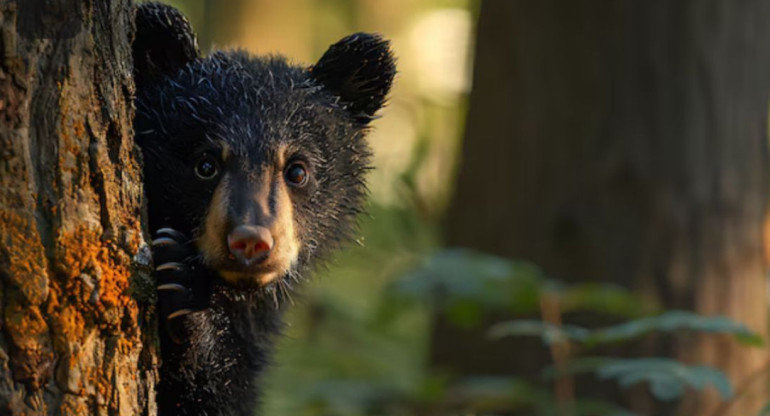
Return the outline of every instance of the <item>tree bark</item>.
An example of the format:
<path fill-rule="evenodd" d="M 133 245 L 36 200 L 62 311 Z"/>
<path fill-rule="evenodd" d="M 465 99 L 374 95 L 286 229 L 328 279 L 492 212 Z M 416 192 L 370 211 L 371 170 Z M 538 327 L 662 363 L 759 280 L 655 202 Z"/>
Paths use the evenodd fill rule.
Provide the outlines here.
<path fill-rule="evenodd" d="M 575 281 L 598 281 L 618 283 L 658 299 L 667 308 L 691 309 L 706 315 L 724 314 L 767 336 L 766 265 L 763 256 L 762 228 L 767 215 L 768 169 L 767 117 L 770 82 L 770 3 L 760 0 L 729 2 L 718 0 L 574 1 L 547 0 L 535 1 L 488 0 L 482 3 L 478 32 L 474 85 L 457 189 L 448 216 L 448 242 L 506 256 L 534 261 L 552 275 Z M 669 353 L 690 362 L 705 362 L 724 368 L 736 385 L 753 376 L 768 362 L 768 350 L 744 348 L 725 338 L 711 336 L 692 339 L 678 338 Z M 434 353 L 448 366 L 484 352 L 450 352 L 452 334 L 440 329 L 434 342 Z M 756 414 L 768 394 L 761 379 L 756 390 L 730 407 L 730 415 Z M 708 416 L 718 403 L 714 395 L 706 394 L 688 400 L 681 414 Z M 514 355 L 528 357 L 527 352 L 519 349 Z"/>
<path fill-rule="evenodd" d="M 157 364 L 150 284 L 144 269 L 150 264 L 141 229 L 142 185 L 132 130 L 132 104 L 133 86 L 130 46 L 133 22 L 132 5 L 129 0 L 0 1 L 0 152 L 0 324 L 0 414 L 125 415 L 154 414 L 154 389 Z"/>

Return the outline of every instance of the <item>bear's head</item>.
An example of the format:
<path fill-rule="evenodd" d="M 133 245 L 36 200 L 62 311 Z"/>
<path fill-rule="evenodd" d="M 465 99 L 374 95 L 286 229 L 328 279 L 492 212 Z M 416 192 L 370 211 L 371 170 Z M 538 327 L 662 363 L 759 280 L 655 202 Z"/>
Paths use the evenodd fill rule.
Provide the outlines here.
<path fill-rule="evenodd" d="M 137 142 L 142 149 L 150 231 L 171 227 L 192 237 L 204 264 L 217 272 L 228 284 L 240 287 L 261 287 L 300 275 L 302 271 L 351 236 L 366 195 L 365 178 L 371 153 L 365 139 L 369 123 L 384 103 L 395 75 L 395 63 L 387 41 L 376 35 L 360 33 L 349 36 L 332 45 L 314 65 L 305 67 L 291 64 L 281 56 L 256 57 L 242 51 L 217 52 L 205 58 L 199 54 L 195 36 L 185 18 L 175 8 L 151 3 L 137 7 L 134 60 L 137 89 L 135 129 Z"/>

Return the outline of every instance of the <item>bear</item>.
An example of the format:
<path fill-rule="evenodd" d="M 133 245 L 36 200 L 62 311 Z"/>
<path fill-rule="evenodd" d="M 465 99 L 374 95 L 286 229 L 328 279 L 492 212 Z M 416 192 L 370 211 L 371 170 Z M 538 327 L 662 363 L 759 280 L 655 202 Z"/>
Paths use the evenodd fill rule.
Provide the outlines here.
<path fill-rule="evenodd" d="M 161 362 L 156 404 L 160 415 L 254 415 L 260 400 L 260 377 L 270 360 L 272 346 L 282 327 L 282 313 L 291 293 L 315 267 L 352 237 L 367 194 L 365 181 L 371 154 L 366 137 L 376 113 L 385 103 L 396 73 L 395 62 L 389 42 L 376 34 L 355 33 L 334 44 L 311 66 L 295 65 L 282 56 L 255 56 L 241 50 L 218 51 L 204 57 L 200 54 L 194 32 L 187 20 L 176 8 L 158 3 L 142 3 L 135 7 L 136 30 L 133 45 L 136 114 L 134 124 L 136 143 L 141 151 L 149 228 L 157 285 Z"/>

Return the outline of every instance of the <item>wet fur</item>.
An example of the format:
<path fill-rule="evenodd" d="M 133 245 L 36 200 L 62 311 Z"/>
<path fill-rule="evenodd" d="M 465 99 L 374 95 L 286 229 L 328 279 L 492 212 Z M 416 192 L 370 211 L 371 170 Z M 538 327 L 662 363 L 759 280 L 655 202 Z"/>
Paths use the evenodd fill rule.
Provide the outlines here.
<path fill-rule="evenodd" d="M 203 310 L 184 316 L 182 340 L 175 340 L 161 324 L 162 367 L 157 399 L 161 415 L 253 415 L 259 398 L 259 377 L 270 359 L 274 338 L 281 330 L 281 310 L 293 286 L 305 278 L 308 271 L 351 237 L 366 194 L 364 178 L 369 166 L 370 151 L 364 139 L 368 123 L 383 104 L 395 71 L 387 42 L 375 36 L 360 34 L 335 44 L 313 68 L 293 65 L 281 56 L 255 57 L 241 51 L 219 52 L 201 59 L 188 23 L 174 8 L 151 3 L 138 6 L 136 39 L 134 49 L 137 86 L 135 132 L 143 154 L 150 232 L 166 227 L 178 230 L 191 239 L 185 243 L 192 251 L 183 255 L 188 275 L 173 277 L 188 279 L 199 296 L 205 287 Z M 225 237 L 234 225 L 267 222 L 277 231 L 276 248 L 282 247 L 291 262 L 272 278 L 242 282 L 246 272 L 236 270 L 228 258 Z M 221 180 L 202 183 L 194 174 L 193 166 L 201 153 L 209 151 L 223 158 Z M 300 191 L 287 186 L 282 173 L 289 158 L 306 160 L 312 181 Z M 169 48 L 176 53 L 166 54 L 157 48 Z M 156 41 L 164 33 L 170 33 L 163 42 Z"/>

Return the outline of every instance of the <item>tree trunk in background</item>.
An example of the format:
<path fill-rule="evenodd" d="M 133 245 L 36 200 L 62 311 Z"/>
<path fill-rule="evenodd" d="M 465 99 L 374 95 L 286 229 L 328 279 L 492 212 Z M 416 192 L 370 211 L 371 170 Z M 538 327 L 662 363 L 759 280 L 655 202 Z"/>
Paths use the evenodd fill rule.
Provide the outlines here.
<path fill-rule="evenodd" d="M 142 189 L 132 134 L 132 72 L 130 49 L 132 16 L 130 0 L 93 0 L 89 1 L 3 0 L 0 5 L 0 276 L 2 331 L 0 338 L 0 414 L 125 415 L 154 414 L 154 388 L 157 362 L 154 344 L 154 325 L 146 303 L 137 301 L 131 293 L 143 293 L 139 279 L 142 262 L 147 263 L 148 255 L 135 256 L 143 244 L 140 222 Z"/>
<path fill-rule="evenodd" d="M 767 122 L 770 74 L 770 2 L 759 0 L 729 2 L 720 0 L 634 1 L 489 0 L 482 3 L 478 32 L 474 82 L 458 187 L 448 215 L 448 243 L 536 262 L 550 274 L 567 280 L 611 282 L 642 290 L 667 308 L 690 309 L 706 315 L 725 314 L 767 336 L 767 303 L 762 231 L 766 214 L 769 178 Z M 768 350 L 743 348 L 725 338 L 710 336 L 676 342 L 668 353 L 695 363 L 705 362 L 724 368 L 737 385 L 768 363 Z M 485 356 L 486 352 L 456 351 L 451 329 L 438 327 L 432 353 L 439 364 L 460 366 L 468 357 Z M 752 391 L 730 408 L 730 415 L 755 415 L 766 397 L 765 379 L 754 383 Z M 710 415 L 716 406 L 715 395 L 705 394 L 686 401 L 682 415 Z M 531 358 L 526 350 L 507 349 L 507 354 Z"/>

